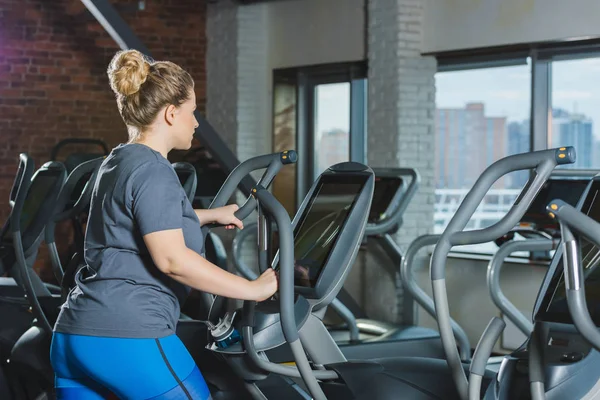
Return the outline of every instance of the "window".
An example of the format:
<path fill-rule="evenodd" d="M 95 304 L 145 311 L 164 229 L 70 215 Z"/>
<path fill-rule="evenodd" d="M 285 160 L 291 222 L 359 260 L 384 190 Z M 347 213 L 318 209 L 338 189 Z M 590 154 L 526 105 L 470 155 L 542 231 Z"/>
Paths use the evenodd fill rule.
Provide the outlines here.
<path fill-rule="evenodd" d="M 324 170 L 334 164 L 347 161 L 366 162 L 366 64 L 361 62 L 284 69 L 274 71 L 273 136 L 274 151 L 281 151 L 285 149 L 294 149 L 298 151 L 299 159 L 296 165 L 285 174 L 279 173 L 273 183 L 273 193 L 282 202 L 289 214 L 293 215 L 314 181 Z"/>
<path fill-rule="evenodd" d="M 577 153 L 577 159 L 575 163 L 564 167 L 575 169 L 585 169 L 600 168 L 600 141 L 598 137 L 599 132 L 597 127 L 600 122 L 600 84 L 597 79 L 600 74 L 600 58 L 581 59 L 556 61 L 551 62 L 552 79 L 551 108 L 548 137 L 549 147 L 574 146 Z"/>
<path fill-rule="evenodd" d="M 435 173 L 435 194 L 434 233 L 442 233 L 448 224 L 466 195 L 482 172 L 495 161 L 506 156 L 529 151 L 531 142 L 530 127 L 531 77 L 530 64 L 442 72 L 436 73 L 436 104 L 435 127 L 436 136 Z M 466 229 L 480 229 L 499 221 L 507 212 L 529 177 L 526 171 L 511 174 L 496 182 L 468 224 Z M 453 250 L 462 251 L 492 253 L 498 248 L 493 243 L 484 245 L 457 247 Z"/>
<path fill-rule="evenodd" d="M 446 227 L 460 203 L 483 169 L 499 158 L 511 154 L 568 146 L 574 146 L 578 158 L 574 164 L 557 167 L 569 170 L 573 177 L 589 177 L 594 174 L 594 169 L 600 170 L 600 128 L 600 84 L 596 83 L 600 70 L 600 40 L 591 39 L 580 41 L 517 45 L 491 51 L 487 49 L 438 54 L 438 72 L 436 76 L 436 109 L 435 204 L 434 231 L 439 234 Z M 472 229 L 488 226 L 499 220 L 509 210 L 528 177 L 528 172 L 518 172 L 507 176 L 494 185 L 468 225 Z M 453 250 L 481 253 L 494 253 L 498 248 L 493 244 L 457 248 Z"/>
<path fill-rule="evenodd" d="M 329 167 L 334 164 L 350 160 L 350 82 L 317 85 L 314 92 L 314 140 L 313 145 L 314 151 L 313 164 L 313 180 Z"/>

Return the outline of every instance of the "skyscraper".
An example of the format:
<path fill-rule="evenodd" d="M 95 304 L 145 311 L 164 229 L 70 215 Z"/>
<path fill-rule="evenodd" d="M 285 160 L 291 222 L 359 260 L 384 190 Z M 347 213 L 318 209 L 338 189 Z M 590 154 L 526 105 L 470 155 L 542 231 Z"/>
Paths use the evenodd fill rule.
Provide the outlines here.
<path fill-rule="evenodd" d="M 507 155 L 512 155 L 524 153 L 530 151 L 531 146 L 530 125 L 529 119 L 521 122 L 512 122 L 508 124 L 507 133 Z M 506 177 L 506 187 L 509 189 L 518 189 L 523 187 L 526 183 L 529 177 L 529 171 L 518 171 L 512 173 Z"/>
<path fill-rule="evenodd" d="M 436 109 L 436 127 L 437 139 L 435 156 L 436 170 L 436 187 L 441 188 L 470 188 L 485 168 L 498 159 L 506 155 L 506 117 L 486 117 L 484 103 L 468 103 L 465 108 L 441 109 Z M 503 187 L 504 182 L 500 180 L 494 187 Z"/>
<path fill-rule="evenodd" d="M 582 169 L 588 169 L 592 168 L 593 162 L 592 158 L 594 149 L 593 126 L 593 121 L 588 117 L 582 114 L 576 113 L 571 113 L 562 109 L 553 109 L 552 117 L 551 131 L 550 135 L 551 139 L 551 147 L 574 146 L 577 153 L 576 162 L 568 166 L 569 168 Z"/>

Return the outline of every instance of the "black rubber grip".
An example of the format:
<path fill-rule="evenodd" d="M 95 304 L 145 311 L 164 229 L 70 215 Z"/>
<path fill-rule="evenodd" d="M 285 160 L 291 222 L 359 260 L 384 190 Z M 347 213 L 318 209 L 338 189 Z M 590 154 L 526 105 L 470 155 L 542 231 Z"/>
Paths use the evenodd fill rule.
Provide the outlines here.
<path fill-rule="evenodd" d="M 566 146 L 568 147 L 563 147 L 556 149 L 556 160 L 558 165 L 569 164 L 574 163 L 576 160 L 576 152 L 573 146 Z"/>
<path fill-rule="evenodd" d="M 284 165 L 295 163 L 297 162 L 298 158 L 297 152 L 293 150 L 286 150 L 281 153 L 281 163 Z"/>
<path fill-rule="evenodd" d="M 243 304 L 243 308 L 242 319 L 241 321 L 242 327 L 254 327 L 254 315 L 255 307 L 256 303 L 253 301 L 245 301 Z"/>

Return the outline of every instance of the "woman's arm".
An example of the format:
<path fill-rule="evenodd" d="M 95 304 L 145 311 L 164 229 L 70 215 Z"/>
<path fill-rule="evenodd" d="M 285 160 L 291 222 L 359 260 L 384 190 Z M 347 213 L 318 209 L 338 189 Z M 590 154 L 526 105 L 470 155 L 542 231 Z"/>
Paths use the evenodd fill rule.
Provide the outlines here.
<path fill-rule="evenodd" d="M 203 226 L 207 224 L 211 224 L 216 222 L 216 219 L 214 214 L 217 209 L 193 209 L 196 214 L 200 222 L 200 225 Z"/>
<path fill-rule="evenodd" d="M 229 205 L 213 209 L 194 209 L 202 227 L 203 225 L 217 223 L 223 225 L 228 229 L 232 229 L 236 227 L 243 230 L 243 224 L 234 214 L 240 207 L 234 204 L 235 205 Z"/>
<path fill-rule="evenodd" d="M 255 281 L 250 281 L 224 270 L 208 261 L 192 250 L 186 247 L 182 229 L 173 229 L 154 232 L 143 236 L 144 241 L 157 268 L 175 280 L 195 289 L 221 296 L 243 300 L 249 300 L 262 301 L 271 297 L 277 291 L 277 278 L 275 272 L 270 268 Z"/>

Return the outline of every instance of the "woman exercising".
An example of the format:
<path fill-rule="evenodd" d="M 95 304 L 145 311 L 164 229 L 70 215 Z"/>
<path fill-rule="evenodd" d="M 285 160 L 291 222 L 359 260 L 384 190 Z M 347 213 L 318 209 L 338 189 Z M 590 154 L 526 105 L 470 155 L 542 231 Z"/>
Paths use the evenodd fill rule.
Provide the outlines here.
<path fill-rule="evenodd" d="M 249 281 L 221 269 L 204 258 L 201 225 L 211 223 L 226 225 L 230 229 L 244 227 L 234 214 L 238 207 L 234 205 L 208 210 L 193 209 L 167 157 L 172 149 L 189 149 L 198 123 L 194 115 L 196 101 L 193 80 L 187 72 L 171 62 L 151 62 L 136 50 L 117 52 L 107 69 L 110 85 L 116 96 L 119 111 L 128 129 L 129 141 L 116 147 L 101 165 L 92 196 L 85 241 L 85 266 L 76 275 L 76 284 L 61 309 L 55 328 L 51 350 L 58 399 L 99 399 L 114 396 L 127 399 L 210 399 L 210 394 L 202 375 L 185 347 L 175 333 L 181 305 L 191 288 L 231 298 L 260 301 L 271 297 L 277 289 L 277 277 L 271 268 L 254 281 Z"/>

